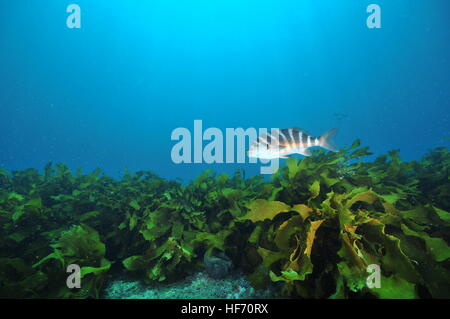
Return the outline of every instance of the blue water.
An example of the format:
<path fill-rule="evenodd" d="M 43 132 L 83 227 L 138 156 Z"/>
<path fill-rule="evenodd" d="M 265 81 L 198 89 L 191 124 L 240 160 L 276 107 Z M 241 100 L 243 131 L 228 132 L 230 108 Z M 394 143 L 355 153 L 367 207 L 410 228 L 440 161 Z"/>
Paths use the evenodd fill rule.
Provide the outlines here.
<path fill-rule="evenodd" d="M 2 0 L 0 4 L 0 167 L 6 169 L 41 168 L 49 161 L 66 163 L 72 168 L 82 167 L 86 172 L 98 167 L 108 174 L 119 177 L 125 169 L 154 171 L 162 177 L 190 179 L 206 168 L 228 173 L 243 167 L 249 176 L 259 172 L 260 164 L 174 164 L 169 154 L 175 142 L 170 139 L 171 131 L 179 126 L 193 129 L 193 120 L 202 119 L 204 128 L 290 127 L 299 126 L 318 136 L 331 127 L 340 128 L 336 141 L 339 146 L 350 145 L 357 137 L 376 154 L 399 148 L 405 160 L 417 159 L 436 146 L 449 146 L 450 125 L 450 22 L 448 18 L 450 4 L 448 0 L 394 1 L 370 0 L 323 1 L 301 0 L 179 0 L 125 1 L 89 0 Z M 371 3 L 380 4 L 382 11 L 382 29 L 368 29 L 366 7 Z M 81 6 L 82 29 L 68 29 L 66 7 L 73 2 Z"/>

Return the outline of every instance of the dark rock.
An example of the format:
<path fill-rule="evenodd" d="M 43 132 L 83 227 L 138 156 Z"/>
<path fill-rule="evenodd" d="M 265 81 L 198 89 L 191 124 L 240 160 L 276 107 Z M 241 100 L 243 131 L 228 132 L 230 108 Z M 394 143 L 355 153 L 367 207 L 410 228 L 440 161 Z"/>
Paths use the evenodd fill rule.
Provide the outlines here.
<path fill-rule="evenodd" d="M 221 279 L 227 277 L 230 273 L 233 267 L 231 260 L 223 253 L 222 253 L 217 256 L 208 256 L 205 252 L 204 259 L 204 263 L 207 274 L 211 277 L 215 279 Z"/>

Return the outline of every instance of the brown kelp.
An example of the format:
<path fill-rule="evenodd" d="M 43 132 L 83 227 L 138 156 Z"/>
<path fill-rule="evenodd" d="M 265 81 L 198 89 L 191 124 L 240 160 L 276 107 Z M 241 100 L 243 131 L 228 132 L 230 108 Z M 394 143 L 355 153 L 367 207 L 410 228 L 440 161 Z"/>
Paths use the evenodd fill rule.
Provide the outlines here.
<path fill-rule="evenodd" d="M 204 256 L 228 256 L 235 267 L 243 271 L 256 289 L 274 282 L 281 286 L 280 297 L 309 298 L 449 298 L 450 272 L 450 202 L 450 151 L 444 148 L 434 149 L 420 161 L 402 162 L 398 151 L 392 151 L 371 161 L 362 161 L 361 157 L 372 154 L 356 140 L 351 146 L 336 153 L 317 151 L 312 156 L 297 160 L 291 157 L 268 182 L 259 176 L 244 179 L 240 171 L 231 176 L 207 170 L 187 185 L 163 179 L 148 171 L 128 172 L 119 180 L 108 177 L 97 170 L 90 174 L 70 171 L 64 164 L 48 164 L 42 173 L 32 169 L 10 172 L 0 169 L 0 298 L 99 298 L 107 281 L 124 272 L 147 283 L 173 281 L 204 268 Z M 81 270 L 81 288 L 66 288 L 67 268 L 69 264 L 78 264 Z M 369 288 L 366 283 L 368 266 L 374 264 L 381 268 L 381 288 Z"/>

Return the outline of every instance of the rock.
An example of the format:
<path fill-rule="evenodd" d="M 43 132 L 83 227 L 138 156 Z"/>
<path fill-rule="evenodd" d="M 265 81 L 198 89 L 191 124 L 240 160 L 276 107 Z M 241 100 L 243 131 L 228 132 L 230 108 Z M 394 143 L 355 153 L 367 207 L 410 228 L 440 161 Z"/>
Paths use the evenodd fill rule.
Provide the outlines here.
<path fill-rule="evenodd" d="M 209 256 L 205 252 L 204 258 L 204 262 L 206 273 L 211 277 L 215 279 L 219 279 L 227 277 L 230 273 L 233 267 L 231 260 L 223 253 L 219 254 L 219 256 Z"/>

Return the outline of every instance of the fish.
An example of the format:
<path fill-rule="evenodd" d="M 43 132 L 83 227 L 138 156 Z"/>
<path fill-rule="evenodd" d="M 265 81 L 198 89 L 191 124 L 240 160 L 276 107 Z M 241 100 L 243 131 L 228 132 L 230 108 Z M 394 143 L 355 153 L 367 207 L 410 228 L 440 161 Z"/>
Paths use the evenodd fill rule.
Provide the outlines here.
<path fill-rule="evenodd" d="M 329 130 L 319 137 L 315 137 L 306 131 L 297 127 L 282 129 L 275 129 L 258 137 L 250 146 L 247 155 L 252 158 L 268 159 L 283 158 L 287 158 L 293 154 L 300 154 L 306 156 L 311 156 L 312 154 L 309 148 L 317 146 L 333 152 L 337 152 L 338 148 L 332 139 L 336 136 L 338 130 L 335 127 Z"/>

